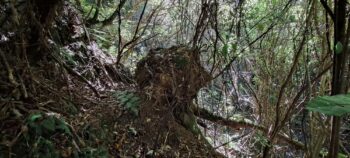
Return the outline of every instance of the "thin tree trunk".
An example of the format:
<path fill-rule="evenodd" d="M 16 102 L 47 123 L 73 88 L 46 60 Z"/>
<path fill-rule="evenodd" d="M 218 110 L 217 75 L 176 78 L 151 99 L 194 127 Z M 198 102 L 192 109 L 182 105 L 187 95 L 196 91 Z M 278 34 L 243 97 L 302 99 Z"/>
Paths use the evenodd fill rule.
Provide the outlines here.
<path fill-rule="evenodd" d="M 345 75 L 344 69 L 346 65 L 344 65 L 346 58 L 345 59 L 346 53 L 343 48 L 347 47 L 347 43 L 345 43 L 345 37 L 344 39 L 345 29 L 345 25 L 346 21 L 345 20 L 346 0 L 335 0 L 334 3 L 334 12 L 335 16 L 334 27 L 334 49 L 333 68 L 332 91 L 331 95 L 343 94 L 341 93 L 346 93 L 345 86 L 342 81 L 343 75 Z M 329 153 L 328 157 L 330 158 L 334 158 L 338 157 L 339 147 L 339 139 L 341 122 L 341 118 L 339 117 L 334 116 L 332 120 L 332 125 L 331 140 L 329 148 Z M 339 47 L 343 47 L 340 50 Z"/>

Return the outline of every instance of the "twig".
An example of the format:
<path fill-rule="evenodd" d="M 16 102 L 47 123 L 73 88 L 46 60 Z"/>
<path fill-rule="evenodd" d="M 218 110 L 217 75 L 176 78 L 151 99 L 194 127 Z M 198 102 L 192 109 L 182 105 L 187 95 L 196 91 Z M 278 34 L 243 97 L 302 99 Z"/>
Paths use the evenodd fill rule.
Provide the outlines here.
<path fill-rule="evenodd" d="M 273 23 L 268 27 L 266 31 L 261 34 L 255 39 L 251 42 L 249 42 L 248 46 L 247 46 L 240 51 L 241 53 L 244 52 L 244 51 L 255 43 L 262 38 L 265 37 L 266 34 L 270 32 L 270 30 L 272 30 L 277 23 L 279 21 L 277 21 Z M 230 60 L 227 65 L 225 65 L 223 69 L 217 74 L 213 77 L 213 79 L 217 78 L 219 76 L 229 68 L 235 60 L 236 60 L 237 56 L 233 56 Z M 283 8 L 282 11 L 282 13 L 285 13 L 291 4 L 292 2 L 292 0 L 289 0 Z"/>
<path fill-rule="evenodd" d="M 100 95 L 97 89 L 84 77 L 77 72 L 75 71 L 66 64 L 63 62 L 57 57 L 51 53 L 51 55 L 54 59 L 55 60 L 62 66 L 70 73 L 75 76 L 83 82 L 87 84 L 90 89 L 95 93 L 97 97 L 100 97 Z"/>
<path fill-rule="evenodd" d="M 118 65 L 119 64 L 125 48 L 129 45 L 133 43 L 139 39 L 142 35 L 144 31 L 142 33 L 140 36 L 137 36 L 138 32 L 139 32 L 139 28 L 145 12 L 148 2 L 148 0 L 146 0 L 142 11 L 139 19 L 133 36 L 131 41 L 127 42 L 126 44 L 121 47 L 121 38 L 119 38 L 118 52 L 116 64 Z M 118 13 L 119 21 L 118 26 L 119 24 L 118 29 L 119 37 L 121 37 L 121 31 L 120 33 L 121 28 L 120 23 L 121 23 L 120 19 L 121 21 L 120 13 Z M 150 21 L 151 20 L 148 20 L 147 24 L 147 26 Z M 149 19 L 151 19 L 152 15 L 151 17 Z M 144 30 L 146 29 L 145 27 Z"/>
<path fill-rule="evenodd" d="M 0 57 L 1 57 L 6 68 L 8 72 L 8 78 L 10 82 L 11 83 L 16 86 L 20 85 L 15 81 L 15 79 L 13 73 L 13 71 L 10 66 L 3 51 L 0 49 Z"/>

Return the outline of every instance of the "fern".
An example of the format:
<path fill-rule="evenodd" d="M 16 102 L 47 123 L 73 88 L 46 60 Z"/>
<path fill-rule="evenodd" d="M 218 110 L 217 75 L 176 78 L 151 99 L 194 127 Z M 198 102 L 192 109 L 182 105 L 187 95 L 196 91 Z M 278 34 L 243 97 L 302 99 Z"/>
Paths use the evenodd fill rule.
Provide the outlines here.
<path fill-rule="evenodd" d="M 140 104 L 140 99 L 137 95 L 132 92 L 124 91 L 116 91 L 114 94 L 114 96 L 120 104 L 135 115 L 138 116 Z"/>

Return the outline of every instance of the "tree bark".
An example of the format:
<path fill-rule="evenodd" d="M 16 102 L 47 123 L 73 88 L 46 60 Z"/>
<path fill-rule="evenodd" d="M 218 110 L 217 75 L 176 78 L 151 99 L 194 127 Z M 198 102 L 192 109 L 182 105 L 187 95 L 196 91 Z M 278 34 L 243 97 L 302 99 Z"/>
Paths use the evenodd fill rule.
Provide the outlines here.
<path fill-rule="evenodd" d="M 332 86 L 332 90 L 331 95 L 343 94 L 346 93 L 346 86 L 342 80 L 344 79 L 344 75 L 346 75 L 345 69 L 347 61 L 346 56 L 346 52 L 345 52 L 347 45 L 344 34 L 345 34 L 345 28 L 346 20 L 345 22 L 346 8 L 346 0 L 334 0 L 334 11 L 335 15 L 334 28 L 334 44 L 333 71 Z M 333 116 L 332 121 L 332 125 L 331 140 L 329 148 L 329 153 L 328 158 L 334 158 L 338 157 L 339 147 L 339 140 L 341 121 L 340 117 Z"/>

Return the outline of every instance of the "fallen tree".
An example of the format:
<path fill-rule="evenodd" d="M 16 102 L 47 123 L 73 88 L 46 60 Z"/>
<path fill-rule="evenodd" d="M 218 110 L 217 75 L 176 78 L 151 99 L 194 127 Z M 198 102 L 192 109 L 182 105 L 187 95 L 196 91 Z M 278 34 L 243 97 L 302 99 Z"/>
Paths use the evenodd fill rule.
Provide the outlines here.
<path fill-rule="evenodd" d="M 221 125 L 229 127 L 233 129 L 238 129 L 245 128 L 256 129 L 261 131 L 266 134 L 268 133 L 268 129 L 266 127 L 260 126 L 260 125 L 248 122 L 243 119 L 239 120 L 226 119 L 220 116 L 215 115 L 203 108 L 195 107 L 197 106 L 192 106 L 192 110 L 197 117 L 216 123 Z M 287 136 L 282 134 L 278 134 L 277 137 L 278 138 L 277 141 L 278 141 L 290 144 L 291 145 L 296 149 L 305 150 L 305 148 L 304 144 L 298 141 L 292 139 Z"/>

